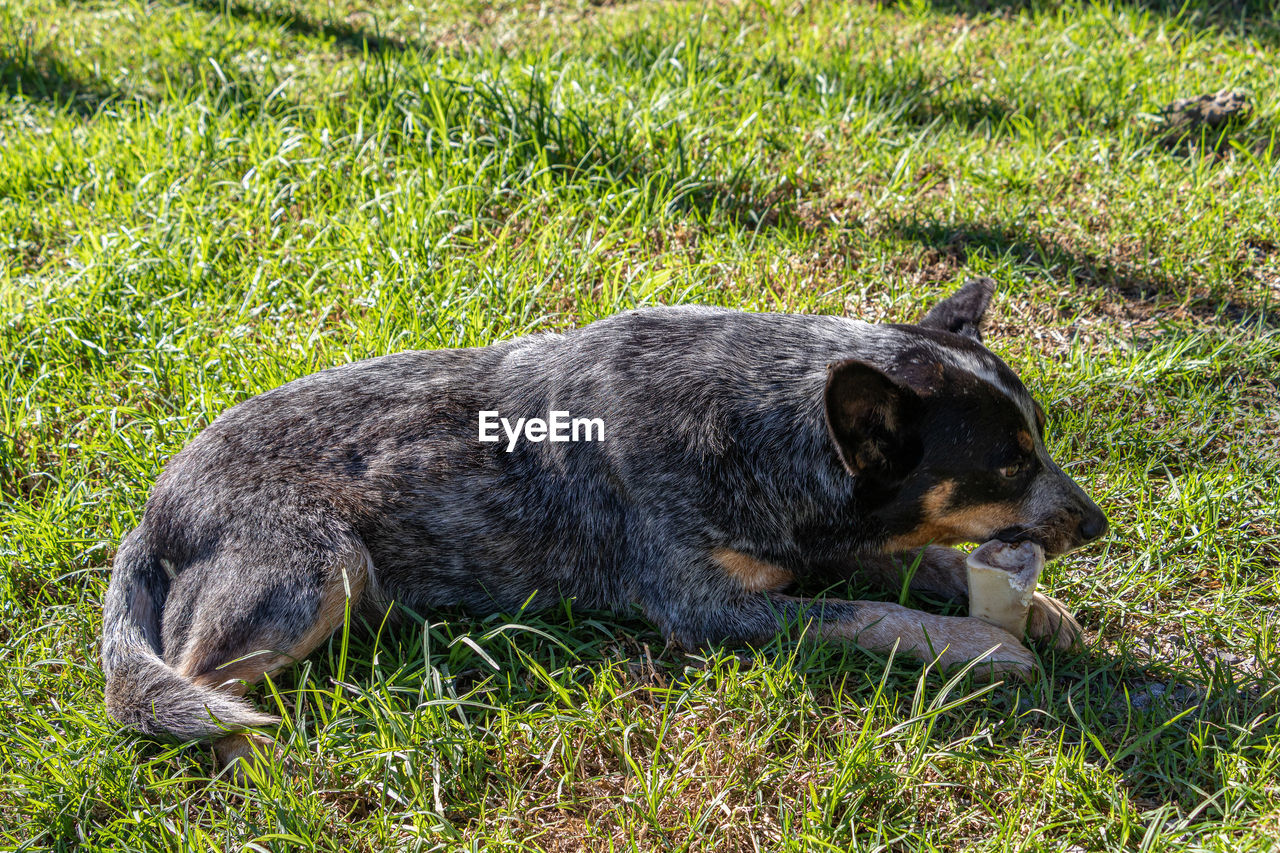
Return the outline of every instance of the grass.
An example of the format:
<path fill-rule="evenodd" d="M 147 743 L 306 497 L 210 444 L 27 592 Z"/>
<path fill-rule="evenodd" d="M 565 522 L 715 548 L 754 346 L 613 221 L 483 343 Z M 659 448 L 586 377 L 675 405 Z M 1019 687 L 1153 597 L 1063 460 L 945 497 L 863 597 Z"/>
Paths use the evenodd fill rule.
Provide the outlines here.
<path fill-rule="evenodd" d="M 1280 323 L 1280 30 L 1275 2 L 774 2 L 313 2 L 82 2 L 11 0 L 0 12 L 0 848 L 24 849 L 643 850 L 1272 850 L 1280 830 Z M 283 752 L 249 789 L 218 775 L 206 748 L 151 743 L 118 730 L 102 709 L 97 640 L 110 559 L 166 460 L 224 408 L 322 366 L 407 348 L 479 345 L 536 330 L 563 329 L 639 304 L 689 302 L 906 320 L 974 273 L 1001 282 L 988 343 L 1019 370 L 1050 412 L 1050 448 L 1112 517 L 1106 541 L 1051 565 L 1046 585 L 1075 606 L 1093 641 L 1081 654 L 1045 654 L 1042 679 L 992 689 L 835 645 L 785 643 L 692 656 L 671 648 L 642 619 L 571 610 L 483 619 L 435 612 L 407 629 L 344 635 L 255 695 L 284 716 Z M 1173 99 L 1230 86 L 1250 92 L 1254 111 L 1222 135 L 1163 144 L 1159 109 Z"/>

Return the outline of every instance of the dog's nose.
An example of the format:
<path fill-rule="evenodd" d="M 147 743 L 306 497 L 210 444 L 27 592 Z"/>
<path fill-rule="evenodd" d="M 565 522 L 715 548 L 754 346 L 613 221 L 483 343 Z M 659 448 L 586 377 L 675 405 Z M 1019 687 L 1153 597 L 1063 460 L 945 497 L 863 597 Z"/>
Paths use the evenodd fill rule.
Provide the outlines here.
<path fill-rule="evenodd" d="M 1108 525 L 1106 517 L 1099 510 L 1095 509 L 1086 513 L 1079 526 L 1079 533 L 1082 540 L 1086 542 L 1094 540 L 1102 536 L 1107 531 Z"/>

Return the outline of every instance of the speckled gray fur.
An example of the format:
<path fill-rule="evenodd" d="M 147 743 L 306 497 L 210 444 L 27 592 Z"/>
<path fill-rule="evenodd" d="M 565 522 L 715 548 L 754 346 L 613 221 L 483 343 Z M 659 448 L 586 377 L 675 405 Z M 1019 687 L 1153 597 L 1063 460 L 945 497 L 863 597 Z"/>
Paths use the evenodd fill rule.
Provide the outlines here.
<path fill-rule="evenodd" d="M 229 409 L 170 461 L 157 483 L 140 524 L 121 544 L 105 606 L 103 651 L 109 711 L 124 724 L 154 734 L 199 738 L 269 721 L 233 695 L 188 679 L 260 649 L 290 649 L 316 620 L 324 590 L 340 572 L 369 572 L 358 606 L 380 617 L 391 601 L 419 610 L 453 604 L 488 613 L 573 598 L 583 606 L 619 609 L 637 606 L 663 631 L 683 643 L 759 639 L 779 630 L 779 621 L 827 612 L 742 588 L 709 558 L 716 548 L 744 552 L 802 578 L 848 573 L 919 517 L 893 506 L 915 498 L 863 487 L 842 463 L 827 422 L 823 399 L 830 364 L 856 358 L 907 378 L 923 364 L 975 361 L 1014 389 L 1022 388 L 1008 368 L 969 337 L 910 326 L 877 326 L 830 316 L 754 314 L 698 306 L 633 310 L 564 334 L 540 334 L 477 349 L 404 352 L 338 367 L 293 381 Z M 553 409 L 605 420 L 607 437 L 602 442 L 489 444 L 477 441 L 478 411 L 497 410 L 504 418 L 544 417 Z"/>

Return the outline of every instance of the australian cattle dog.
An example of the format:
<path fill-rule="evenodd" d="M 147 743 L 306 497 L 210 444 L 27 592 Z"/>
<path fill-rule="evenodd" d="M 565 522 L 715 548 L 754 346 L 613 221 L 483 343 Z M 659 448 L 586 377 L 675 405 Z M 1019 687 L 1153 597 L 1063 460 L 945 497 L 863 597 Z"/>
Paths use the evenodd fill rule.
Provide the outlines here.
<path fill-rule="evenodd" d="M 947 546 L 995 539 L 1036 541 L 1053 557 L 1103 535 L 1105 515 L 1045 451 L 1045 414 L 1010 368 L 981 344 L 979 327 L 995 285 L 977 278 L 929 311 L 918 324 L 875 325 L 843 317 L 757 313 L 692 306 L 631 310 L 563 334 L 536 334 L 480 348 L 402 352 L 323 370 L 249 399 L 222 414 L 169 462 L 156 484 L 139 525 L 121 542 L 105 602 L 103 652 L 108 711 L 123 724 L 153 735 L 217 739 L 224 761 L 247 751 L 243 730 L 274 722 L 242 698 L 247 685 L 310 654 L 354 613 L 380 618 L 394 605 L 419 611 L 453 604 L 485 614 L 571 599 L 584 607 L 640 611 L 669 638 L 685 646 L 762 642 L 791 627 L 881 651 L 894 645 L 947 667 L 977 659 L 991 673 L 1027 674 L 1037 662 L 1019 638 L 970 617 L 937 615 L 887 602 L 801 597 L 795 587 L 841 576 L 899 585 L 908 565 L 910 588 L 949 600 L 966 596 L 963 552 Z M 1070 645 L 1080 629 L 1062 604 L 1037 594 L 1028 634 Z"/>

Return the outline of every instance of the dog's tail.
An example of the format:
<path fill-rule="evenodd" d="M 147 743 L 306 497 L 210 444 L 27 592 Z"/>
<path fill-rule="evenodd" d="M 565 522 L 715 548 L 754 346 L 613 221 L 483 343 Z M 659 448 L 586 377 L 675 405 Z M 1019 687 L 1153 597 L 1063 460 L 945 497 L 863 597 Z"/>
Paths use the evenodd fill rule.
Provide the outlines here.
<path fill-rule="evenodd" d="M 187 740 L 212 738 L 251 727 L 279 722 L 277 718 L 253 710 L 248 703 L 225 692 L 198 685 L 168 665 L 160 656 L 160 616 L 167 596 L 170 580 L 159 559 L 153 554 L 140 527 L 124 539 L 114 562 L 111 580 L 104 603 L 102 654 L 106 683 L 105 699 L 109 714 L 122 724 L 146 734 Z"/>

